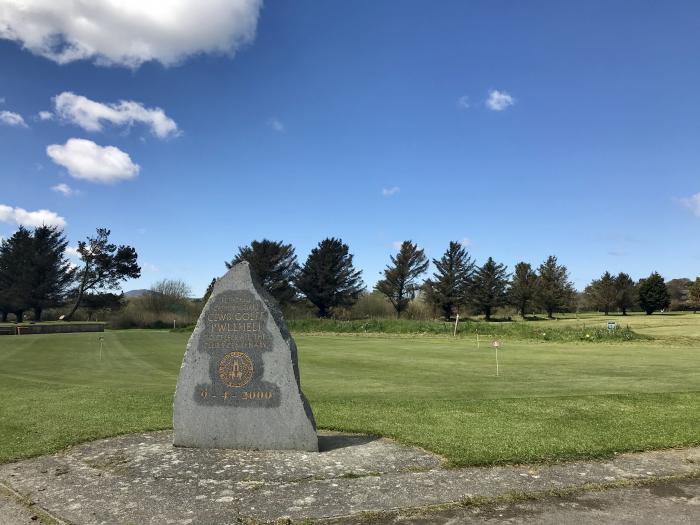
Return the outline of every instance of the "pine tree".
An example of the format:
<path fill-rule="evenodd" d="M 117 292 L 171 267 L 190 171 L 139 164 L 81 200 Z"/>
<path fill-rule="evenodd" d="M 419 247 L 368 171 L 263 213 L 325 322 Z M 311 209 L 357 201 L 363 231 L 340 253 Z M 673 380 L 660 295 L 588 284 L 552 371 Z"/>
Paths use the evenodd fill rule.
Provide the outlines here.
<path fill-rule="evenodd" d="M 689 285 L 688 290 L 689 288 L 689 298 L 691 303 L 693 307 L 694 313 L 697 313 L 697 311 L 700 306 L 700 277 L 697 277 L 693 283 Z"/>
<path fill-rule="evenodd" d="M 88 316 L 88 320 L 92 320 L 94 315 L 99 311 L 115 311 L 121 309 L 124 303 L 124 297 L 123 293 L 118 295 L 113 293 L 100 293 L 98 294 L 85 294 L 81 303 L 83 307 L 87 312 Z"/>
<path fill-rule="evenodd" d="M 628 274 L 620 272 L 615 278 L 616 298 L 616 306 L 621 311 L 623 316 L 627 316 L 627 310 L 636 304 L 637 300 L 637 291 L 635 283 Z"/>
<path fill-rule="evenodd" d="M 76 302 L 70 312 L 65 316 L 65 320 L 70 320 L 80 305 L 84 294 L 92 290 L 104 290 L 117 288 L 121 282 L 130 278 L 140 278 L 140 268 L 137 263 L 137 253 L 133 247 L 124 245 L 118 246 L 109 242 L 110 229 L 98 228 L 95 237 L 88 237 L 86 241 L 79 241 L 77 250 L 84 265 L 77 270 Z"/>
<path fill-rule="evenodd" d="M 251 269 L 257 276 L 263 287 L 282 305 L 292 303 L 297 296 L 297 292 L 293 284 L 299 271 L 299 267 L 293 246 L 279 241 L 271 241 L 266 238 L 261 241 L 253 241 L 250 246 L 239 247 L 238 253 L 230 263 L 226 263 L 227 269 L 239 262 L 247 260 Z"/>
<path fill-rule="evenodd" d="M 17 322 L 22 322 L 25 310 L 29 308 L 31 289 L 31 263 L 33 259 L 33 241 L 31 231 L 21 226 L 9 239 L 3 240 L 0 244 L 0 308 L 3 312 L 2 319 L 6 322 L 8 313 L 14 313 Z"/>
<path fill-rule="evenodd" d="M 638 288 L 640 308 L 645 311 L 647 315 L 651 315 L 656 310 L 662 310 L 666 308 L 670 305 L 670 296 L 663 278 L 659 273 L 653 272 L 648 278 L 640 280 Z"/>
<path fill-rule="evenodd" d="M 553 318 L 553 313 L 563 308 L 571 301 L 574 296 L 575 292 L 573 285 L 569 280 L 567 268 L 563 265 L 559 265 L 556 256 L 549 256 L 546 261 L 539 266 L 537 278 L 537 291 L 536 295 L 538 304 L 547 312 L 548 318 Z"/>
<path fill-rule="evenodd" d="M 590 299 L 597 310 L 602 310 L 607 317 L 610 310 L 614 307 L 617 299 L 618 293 L 616 285 L 616 280 L 607 270 L 600 278 L 592 281 L 590 285 L 586 288 L 585 293 Z"/>
<path fill-rule="evenodd" d="M 202 299 L 202 304 L 205 305 L 208 301 L 213 291 L 214 286 L 217 280 L 216 277 L 215 279 L 214 277 L 208 286 Z"/>
<path fill-rule="evenodd" d="M 396 311 L 398 318 L 406 310 L 411 300 L 415 298 L 415 294 L 418 289 L 417 278 L 427 270 L 429 263 L 422 249 L 410 241 L 404 241 L 396 256 L 390 256 L 391 264 L 384 269 L 384 278 L 376 283 L 375 289 L 386 296 Z"/>
<path fill-rule="evenodd" d="M 506 304 L 506 289 L 508 285 L 508 278 L 507 269 L 505 265 L 495 262 L 490 256 L 487 261 L 479 268 L 475 272 L 472 291 L 472 303 L 475 309 L 479 312 L 483 312 L 487 321 L 490 320 L 494 309 L 505 304 Z"/>
<path fill-rule="evenodd" d="M 465 305 L 468 299 L 475 264 L 460 243 L 452 241 L 440 260 L 434 259 L 432 261 L 436 269 L 433 275 L 433 279 L 427 279 L 423 286 L 424 290 L 429 302 L 439 308 L 444 318 L 448 320 L 452 317 L 456 310 Z"/>
<path fill-rule="evenodd" d="M 47 226 L 41 226 L 34 230 L 32 238 L 32 255 L 28 275 L 30 282 L 30 291 L 27 301 L 27 305 L 34 310 L 34 321 L 40 321 L 43 309 L 47 307 L 57 306 L 62 303 L 70 286 L 73 282 L 75 272 L 64 254 L 68 243 L 62 231 L 55 227 Z"/>
<path fill-rule="evenodd" d="M 535 298 L 537 277 L 530 264 L 525 262 L 518 262 L 515 267 L 515 272 L 508 291 L 508 297 L 509 303 L 517 308 L 522 318 L 525 319 L 527 308 Z"/>
<path fill-rule="evenodd" d="M 361 277 L 361 271 L 355 269 L 352 263 L 353 255 L 349 253 L 349 248 L 341 239 L 327 238 L 319 243 L 317 247 L 312 250 L 297 277 L 296 285 L 309 301 L 317 307 L 319 317 L 327 317 L 330 313 L 332 308 L 341 306 L 346 307 L 354 304 L 364 288 Z"/>

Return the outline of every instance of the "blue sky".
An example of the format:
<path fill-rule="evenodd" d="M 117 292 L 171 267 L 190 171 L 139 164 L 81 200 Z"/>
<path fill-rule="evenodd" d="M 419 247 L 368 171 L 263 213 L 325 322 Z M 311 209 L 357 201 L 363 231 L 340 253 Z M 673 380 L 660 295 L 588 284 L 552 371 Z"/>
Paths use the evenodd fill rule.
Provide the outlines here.
<path fill-rule="evenodd" d="M 179 0 L 159 2 L 174 8 L 164 13 L 129 13 L 120 19 L 107 9 L 90 14 L 98 31 L 84 33 L 75 22 L 83 12 L 56 12 L 49 18 L 40 6 L 21 17 L 13 15 L 14 0 L 0 0 L 0 52 L 0 236 L 8 237 L 21 222 L 61 217 L 72 246 L 99 227 L 111 227 L 115 241 L 135 246 L 143 267 L 142 278 L 125 284 L 125 289 L 146 287 L 163 278 L 180 278 L 201 295 L 211 278 L 222 274 L 236 247 L 264 237 L 294 243 L 301 262 L 322 237 L 336 236 L 348 243 L 367 284 L 373 285 L 399 240 L 413 239 L 432 257 L 440 257 L 450 240 L 464 240 L 478 264 L 491 256 L 511 267 L 521 259 L 538 265 L 549 253 L 559 256 L 579 288 L 604 271 L 626 271 L 636 279 L 657 270 L 667 278 L 700 275 L 700 5 L 695 2 L 533 2 L 323 1 L 269 2 L 260 9 L 256 0 L 213 1 L 194 24 Z M 47 38 L 40 42 L 28 27 L 34 15 Z"/>

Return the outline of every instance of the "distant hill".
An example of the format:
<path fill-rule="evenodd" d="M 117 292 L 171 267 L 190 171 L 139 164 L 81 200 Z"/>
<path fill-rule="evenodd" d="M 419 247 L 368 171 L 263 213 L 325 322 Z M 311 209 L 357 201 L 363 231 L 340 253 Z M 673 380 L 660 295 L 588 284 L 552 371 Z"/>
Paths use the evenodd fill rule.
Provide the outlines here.
<path fill-rule="evenodd" d="M 124 291 L 124 296 L 127 297 L 131 298 L 140 297 L 147 295 L 151 293 L 151 291 L 147 289 L 135 289 L 137 290 L 133 290 L 125 292 Z"/>

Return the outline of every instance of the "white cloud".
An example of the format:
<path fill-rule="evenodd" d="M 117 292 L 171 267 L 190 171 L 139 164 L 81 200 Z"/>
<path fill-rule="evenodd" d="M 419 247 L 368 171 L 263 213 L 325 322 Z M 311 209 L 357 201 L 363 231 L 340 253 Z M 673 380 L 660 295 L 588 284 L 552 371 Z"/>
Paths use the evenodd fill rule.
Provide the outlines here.
<path fill-rule="evenodd" d="M 490 109 L 494 111 L 502 111 L 515 104 L 515 99 L 511 95 L 504 91 L 492 90 L 489 93 L 488 99 L 486 101 L 486 106 Z"/>
<path fill-rule="evenodd" d="M 103 120 L 117 126 L 122 125 L 130 126 L 136 123 L 142 123 L 149 127 L 154 135 L 162 139 L 177 135 L 179 131 L 175 121 L 168 117 L 161 108 L 147 108 L 138 102 L 125 100 L 110 104 L 100 103 L 70 92 L 64 92 L 53 98 L 56 115 L 64 120 L 75 124 L 88 131 L 101 131 Z"/>
<path fill-rule="evenodd" d="M 174 65 L 191 55 L 214 52 L 232 55 L 242 46 L 254 40 L 262 0 L 209 0 L 193 3 L 189 0 L 162 0 L 154 1 L 132 0 L 74 0 L 70 1 L 42 0 L 1 0 L 0 5 L 0 38 L 16 41 L 33 53 L 63 64 L 82 59 L 89 59 L 100 65 L 115 65 L 135 68 L 148 61 L 155 60 L 166 66 Z"/>
<path fill-rule="evenodd" d="M 273 118 L 268 119 L 267 124 L 269 127 L 275 131 L 279 132 L 283 132 L 287 129 L 286 128 L 283 122 L 276 118 L 272 117 Z"/>
<path fill-rule="evenodd" d="M 20 114 L 9 111 L 4 110 L 0 112 L 0 123 L 6 124 L 12 126 L 28 127 L 24 119 Z"/>
<path fill-rule="evenodd" d="M 682 205 L 690 210 L 696 216 L 700 217 L 700 193 L 697 193 L 687 198 L 681 198 L 680 201 Z"/>
<path fill-rule="evenodd" d="M 145 272 L 152 273 L 156 273 L 160 272 L 160 270 L 157 266 L 153 264 L 148 262 L 145 262 L 141 264 L 142 270 Z"/>
<path fill-rule="evenodd" d="M 395 250 L 399 251 L 401 249 L 403 242 L 404 241 L 394 241 L 393 243 L 392 241 L 392 246 Z"/>
<path fill-rule="evenodd" d="M 0 97 L 0 104 L 4 104 L 6 100 L 5 97 Z"/>
<path fill-rule="evenodd" d="M 75 247 L 71 246 L 67 246 L 65 250 L 65 254 L 69 257 L 78 258 L 80 257 L 77 246 Z"/>
<path fill-rule="evenodd" d="M 52 187 L 52 191 L 63 194 L 63 195 L 68 197 L 73 195 L 77 192 L 72 188 L 63 182 Z"/>
<path fill-rule="evenodd" d="M 471 245 L 472 244 L 472 240 L 466 237 L 463 237 L 459 242 L 461 246 L 465 248 Z"/>
<path fill-rule="evenodd" d="M 457 107 L 461 109 L 468 109 L 470 106 L 469 99 L 467 95 L 462 95 L 464 96 L 459 97 L 457 101 Z"/>
<path fill-rule="evenodd" d="M 13 223 L 19 226 L 32 227 L 38 227 L 43 225 L 52 226 L 56 226 L 62 228 L 66 227 L 66 220 L 54 212 L 44 209 L 33 211 L 28 211 L 22 208 L 9 206 L 0 204 L 0 222 Z"/>
<path fill-rule="evenodd" d="M 384 188 L 382 190 L 382 195 L 386 197 L 396 195 L 400 190 L 401 189 L 397 186 L 392 186 L 394 187 Z"/>
<path fill-rule="evenodd" d="M 43 121 L 52 120 L 54 116 L 51 112 L 47 111 L 39 111 L 38 116 L 39 120 Z"/>
<path fill-rule="evenodd" d="M 128 154 L 113 146 L 101 146 L 89 140 L 83 139 L 71 138 L 63 145 L 54 144 L 47 147 L 47 155 L 57 164 L 65 167 L 70 175 L 75 178 L 102 183 L 111 183 L 134 178 L 139 173 L 140 167 L 132 161 Z"/>

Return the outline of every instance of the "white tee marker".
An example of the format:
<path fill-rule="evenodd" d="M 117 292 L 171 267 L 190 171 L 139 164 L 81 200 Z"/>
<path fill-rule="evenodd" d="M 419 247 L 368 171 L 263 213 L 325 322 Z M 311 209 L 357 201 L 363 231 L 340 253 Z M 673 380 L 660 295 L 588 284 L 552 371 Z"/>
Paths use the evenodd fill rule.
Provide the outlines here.
<path fill-rule="evenodd" d="M 498 354 L 498 350 L 501 346 L 501 341 L 497 339 L 495 339 L 494 341 L 493 339 L 491 346 L 495 349 L 496 359 L 496 375 L 498 378 L 499 374 L 499 369 Z"/>

